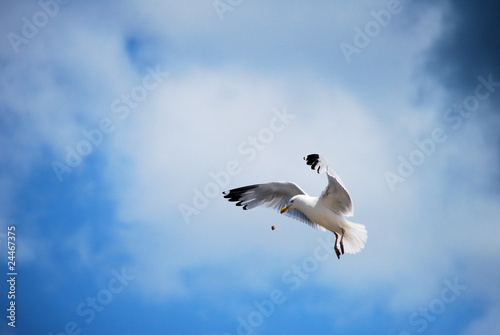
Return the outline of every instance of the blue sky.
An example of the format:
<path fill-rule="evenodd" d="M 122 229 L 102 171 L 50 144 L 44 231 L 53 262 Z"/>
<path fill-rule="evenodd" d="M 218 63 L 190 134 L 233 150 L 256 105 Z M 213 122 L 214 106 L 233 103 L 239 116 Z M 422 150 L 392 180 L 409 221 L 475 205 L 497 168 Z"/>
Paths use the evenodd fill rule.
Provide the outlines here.
<path fill-rule="evenodd" d="M 15 300 L 8 298 L 10 287 L 5 279 L 0 283 L 1 334 L 459 334 L 496 334 L 500 318 L 500 272 L 497 265 L 500 249 L 499 164 L 500 86 L 498 6 L 494 1 L 357 1 L 137 1 L 115 2 L 42 0 L 38 1 L 2 1 L 0 15 L 0 240 L 3 277 L 7 279 L 7 230 L 16 228 L 16 269 Z M 369 237 L 364 251 L 337 259 L 330 248 L 333 236 L 265 209 L 243 211 L 224 200 L 221 191 L 241 186 L 279 180 L 294 181 L 310 194 L 320 194 L 327 177 L 312 173 L 301 158 L 310 153 L 321 153 L 340 174 L 352 197 L 356 213 L 351 220 L 366 225 Z M 11 301 L 16 301 L 15 328 L 8 325 L 7 310 Z"/>

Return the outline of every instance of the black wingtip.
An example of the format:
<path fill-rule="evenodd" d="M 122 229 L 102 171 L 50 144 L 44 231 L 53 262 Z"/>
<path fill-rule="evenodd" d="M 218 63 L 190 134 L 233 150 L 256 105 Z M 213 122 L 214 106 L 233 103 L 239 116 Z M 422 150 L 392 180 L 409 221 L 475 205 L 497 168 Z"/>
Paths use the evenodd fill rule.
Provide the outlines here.
<path fill-rule="evenodd" d="M 316 170 L 319 175 L 320 172 L 320 166 L 316 167 L 319 163 L 319 158 L 320 158 L 319 154 L 310 154 L 303 158 L 306 160 L 306 164 L 310 166 L 312 170 Z"/>
<path fill-rule="evenodd" d="M 244 211 L 245 210 L 247 209 L 245 203 L 244 205 L 245 200 L 242 200 L 242 198 L 245 194 L 247 192 L 259 186 L 260 185 L 248 185 L 250 186 L 239 187 L 241 188 L 232 189 L 228 191 L 222 192 L 226 200 L 227 198 L 229 202 L 236 202 L 236 206 L 243 206 Z"/>
<path fill-rule="evenodd" d="M 305 155 L 304 160 L 306 160 L 308 165 L 310 165 L 314 162 L 318 160 L 320 156 L 318 155 L 320 154 L 310 154 L 306 156 Z"/>

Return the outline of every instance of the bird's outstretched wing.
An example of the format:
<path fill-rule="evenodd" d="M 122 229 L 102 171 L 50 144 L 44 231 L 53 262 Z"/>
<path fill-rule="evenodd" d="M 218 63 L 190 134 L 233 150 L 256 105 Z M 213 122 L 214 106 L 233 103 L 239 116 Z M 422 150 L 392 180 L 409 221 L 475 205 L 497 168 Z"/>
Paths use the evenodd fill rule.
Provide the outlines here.
<path fill-rule="evenodd" d="M 323 172 L 326 172 L 328 179 L 328 186 L 323 191 L 320 198 L 324 203 L 327 206 L 335 212 L 347 216 L 353 216 L 353 205 L 350 196 L 336 171 L 329 167 L 325 159 L 321 156 L 317 154 L 311 154 L 303 158 L 309 166 L 319 174 Z"/>
<path fill-rule="evenodd" d="M 299 186 L 291 182 L 270 182 L 272 183 L 259 184 L 242 187 L 223 192 L 225 198 L 232 202 L 236 202 L 236 206 L 242 206 L 244 210 L 251 209 L 260 206 L 268 207 L 279 211 L 282 208 L 287 205 L 288 202 L 293 196 L 301 194 L 306 194 Z M 296 209 L 291 209 L 283 213 L 287 216 L 306 223 L 314 228 L 321 229 L 322 227 L 312 221 L 303 213 Z"/>

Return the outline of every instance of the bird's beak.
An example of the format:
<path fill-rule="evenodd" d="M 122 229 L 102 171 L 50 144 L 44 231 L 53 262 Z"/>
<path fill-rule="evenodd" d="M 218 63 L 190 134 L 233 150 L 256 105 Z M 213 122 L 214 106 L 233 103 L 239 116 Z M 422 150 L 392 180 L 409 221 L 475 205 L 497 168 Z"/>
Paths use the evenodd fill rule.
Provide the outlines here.
<path fill-rule="evenodd" d="M 281 215 L 282 214 L 287 211 L 290 207 L 291 206 L 287 206 L 283 207 L 280 211 Z"/>

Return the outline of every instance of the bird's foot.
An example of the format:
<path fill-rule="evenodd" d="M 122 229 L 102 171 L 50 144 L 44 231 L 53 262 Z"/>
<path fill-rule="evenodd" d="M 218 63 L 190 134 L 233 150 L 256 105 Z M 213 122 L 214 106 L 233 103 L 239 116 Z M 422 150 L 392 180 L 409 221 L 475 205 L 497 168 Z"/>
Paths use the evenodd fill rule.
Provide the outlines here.
<path fill-rule="evenodd" d="M 340 258 L 341 253 L 337 246 L 336 245 L 334 249 L 336 254 L 338 258 L 339 260 Z"/>
<path fill-rule="evenodd" d="M 343 243 L 344 233 L 345 231 L 342 227 L 341 230 L 342 232 L 341 237 L 340 244 L 342 256 L 344 253 L 344 247 Z"/>
<path fill-rule="evenodd" d="M 341 256 L 340 250 L 338 248 L 337 244 L 338 238 L 338 234 L 334 232 L 335 238 L 336 236 L 335 240 L 334 249 L 336 254 L 338 258 L 339 260 L 340 258 L 340 254 Z"/>

